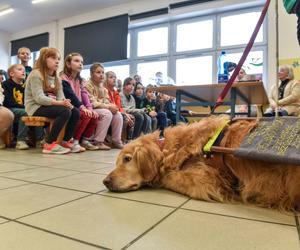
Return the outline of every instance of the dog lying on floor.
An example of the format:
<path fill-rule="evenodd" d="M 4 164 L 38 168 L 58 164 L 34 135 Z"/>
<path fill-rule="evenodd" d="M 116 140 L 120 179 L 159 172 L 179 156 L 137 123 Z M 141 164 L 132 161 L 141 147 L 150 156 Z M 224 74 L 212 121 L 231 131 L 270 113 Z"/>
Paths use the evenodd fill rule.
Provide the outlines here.
<path fill-rule="evenodd" d="M 252 203 L 264 207 L 276 208 L 283 211 L 300 212 L 300 167 L 295 165 L 277 164 L 238 158 L 231 154 L 224 154 L 208 159 L 203 156 L 202 148 L 213 135 L 217 129 L 224 121 L 229 119 L 229 116 L 207 117 L 198 122 L 187 125 L 180 125 L 164 130 L 165 141 L 163 146 L 158 143 L 159 131 L 141 137 L 126 145 L 117 157 L 116 168 L 102 181 L 110 191 L 121 192 L 136 190 L 145 185 L 165 188 L 191 197 L 191 198 L 209 201 L 229 202 L 240 201 L 246 203 Z M 227 148 L 238 148 L 243 139 L 258 122 L 254 120 L 238 120 L 227 126 L 221 143 Z"/>

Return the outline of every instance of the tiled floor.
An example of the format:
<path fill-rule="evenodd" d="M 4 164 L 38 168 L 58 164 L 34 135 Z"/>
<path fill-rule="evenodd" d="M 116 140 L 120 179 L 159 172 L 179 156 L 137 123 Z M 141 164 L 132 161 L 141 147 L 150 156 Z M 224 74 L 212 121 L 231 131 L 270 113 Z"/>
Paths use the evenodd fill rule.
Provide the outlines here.
<path fill-rule="evenodd" d="M 144 189 L 139 191 L 127 193 L 114 193 L 108 192 L 102 183 L 103 178 L 112 168 L 118 151 L 114 150 L 107 152 L 90 152 L 61 156 L 43 155 L 37 150 L 22 151 L 0 150 L 0 250 L 77 250 L 94 249 L 179 250 L 199 249 L 208 250 L 247 250 L 251 249 L 260 250 L 289 250 L 300 249 L 299 238 L 300 228 L 298 218 L 271 210 L 262 209 L 238 204 L 234 205 L 196 201 L 182 195 L 165 190 Z"/>

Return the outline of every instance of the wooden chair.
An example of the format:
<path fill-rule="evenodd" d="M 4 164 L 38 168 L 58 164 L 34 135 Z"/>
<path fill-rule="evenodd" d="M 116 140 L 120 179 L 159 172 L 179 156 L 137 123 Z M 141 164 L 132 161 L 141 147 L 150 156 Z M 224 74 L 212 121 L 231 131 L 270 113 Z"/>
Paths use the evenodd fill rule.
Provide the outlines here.
<path fill-rule="evenodd" d="M 22 119 L 26 126 L 45 126 L 49 124 L 50 130 L 52 129 L 54 121 L 54 119 L 46 118 L 48 117 L 32 116 L 23 116 Z M 61 130 L 57 139 L 57 143 L 61 143 L 64 137 L 65 131 L 65 129 L 66 125 L 65 125 L 62 130 Z"/>

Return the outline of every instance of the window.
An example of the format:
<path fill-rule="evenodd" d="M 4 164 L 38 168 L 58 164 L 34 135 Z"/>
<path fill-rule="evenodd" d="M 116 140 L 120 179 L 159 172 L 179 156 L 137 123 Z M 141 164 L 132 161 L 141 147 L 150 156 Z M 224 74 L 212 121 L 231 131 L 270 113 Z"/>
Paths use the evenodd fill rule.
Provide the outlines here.
<path fill-rule="evenodd" d="M 176 62 L 176 79 L 177 85 L 189 85 L 208 84 L 212 83 L 212 56 L 205 56 L 203 57 L 198 57 L 190 58 L 178 59 Z"/>
<path fill-rule="evenodd" d="M 252 34 L 255 27 L 260 16 L 260 12 L 248 12 L 250 13 L 245 13 L 237 15 L 226 16 L 221 18 L 221 46 L 229 46 L 243 44 L 247 44 Z M 258 34 L 255 42 L 263 42 L 263 25 Z"/>
<path fill-rule="evenodd" d="M 187 23 L 177 25 L 177 39 L 176 37 L 177 44 L 176 42 L 177 47 L 176 50 L 177 52 L 194 50 L 201 49 L 211 48 L 213 45 L 213 21 L 211 20 L 207 20 L 205 21 L 201 21 L 197 22 Z"/>
<path fill-rule="evenodd" d="M 116 72 L 115 73 L 118 79 L 122 80 L 123 83 L 124 79 L 130 76 L 129 71 L 129 65 L 120 65 L 118 66 L 106 66 L 105 68 L 105 72 L 110 71 Z"/>
<path fill-rule="evenodd" d="M 83 69 L 80 74 L 80 75 L 83 79 L 88 80 L 90 77 L 90 68 L 89 67 L 87 68 Z"/>
<path fill-rule="evenodd" d="M 131 37 L 130 33 L 128 33 L 127 40 L 127 58 L 130 58 L 130 51 L 131 41 Z"/>
<path fill-rule="evenodd" d="M 246 74 L 252 74 L 263 73 L 263 51 L 252 51 L 254 52 L 250 52 L 243 66 L 243 68 L 246 72 Z M 226 56 L 228 61 L 238 63 L 242 55 L 242 53 L 228 53 Z"/>
<path fill-rule="evenodd" d="M 110 70 L 114 71 L 119 79 L 125 80 L 124 78 L 138 74 L 142 76 L 142 81 L 144 85 L 155 84 L 155 73 L 162 72 L 165 79 L 169 77 L 174 80 L 177 85 L 210 84 L 217 82 L 217 59 L 222 50 L 226 51 L 228 61 L 238 63 L 253 31 L 262 9 L 259 5 L 256 7 L 246 7 L 238 10 L 222 12 L 221 14 L 209 12 L 202 16 L 187 18 L 177 19 L 173 15 L 169 21 L 151 25 L 145 22 L 145 26 L 140 25 L 130 29 L 128 35 L 128 59 L 124 60 L 105 63 L 105 71 Z M 264 73 L 266 66 L 267 50 L 268 43 L 266 34 L 266 21 L 261 29 L 250 53 L 243 67 L 248 74 Z"/>
<path fill-rule="evenodd" d="M 161 28 L 156 28 L 150 29 L 143 31 L 138 32 L 138 38 L 137 36 L 138 44 L 138 52 L 137 54 L 139 57 L 144 56 L 155 55 L 160 54 L 164 54 L 168 52 L 168 27 L 159 27 Z"/>
<path fill-rule="evenodd" d="M 156 80 L 155 75 L 157 72 L 161 72 L 162 73 L 164 77 L 168 76 L 167 67 L 167 61 L 156 61 L 158 62 L 153 62 L 139 63 L 137 66 L 137 74 L 138 74 L 142 77 L 142 81 L 145 86 L 146 86 L 149 84 L 156 85 L 155 78 Z"/>

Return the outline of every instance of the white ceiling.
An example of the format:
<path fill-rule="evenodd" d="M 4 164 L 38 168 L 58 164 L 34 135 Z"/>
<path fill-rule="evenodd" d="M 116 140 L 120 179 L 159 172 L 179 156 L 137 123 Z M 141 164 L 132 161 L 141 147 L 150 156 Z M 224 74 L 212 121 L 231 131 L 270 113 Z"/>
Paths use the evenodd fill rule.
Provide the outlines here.
<path fill-rule="evenodd" d="M 77 15 L 98 9 L 109 7 L 133 1 L 134 0 L 47 0 L 43 2 L 36 4 L 32 4 L 30 0 L 0 0 L 0 10 L 10 7 L 14 8 L 15 11 L 6 15 L 0 16 L 0 31 L 12 33 L 18 32 L 32 27 L 48 23 L 57 20 Z"/>

